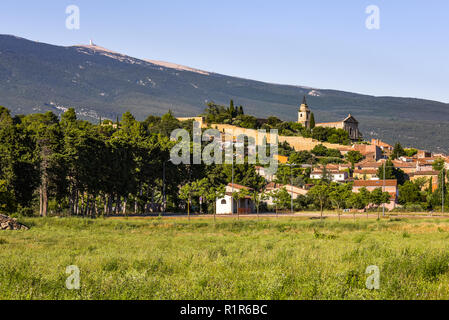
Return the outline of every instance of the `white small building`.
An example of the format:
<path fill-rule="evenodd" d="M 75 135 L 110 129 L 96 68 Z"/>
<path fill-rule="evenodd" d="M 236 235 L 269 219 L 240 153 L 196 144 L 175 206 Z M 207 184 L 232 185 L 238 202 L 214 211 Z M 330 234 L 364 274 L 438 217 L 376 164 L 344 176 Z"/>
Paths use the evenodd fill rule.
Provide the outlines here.
<path fill-rule="evenodd" d="M 349 175 L 347 171 L 333 170 L 328 170 L 327 173 L 329 177 L 332 182 L 344 182 L 348 179 Z M 319 180 L 323 178 L 323 170 L 315 170 L 311 173 L 310 178 L 312 179 Z"/>
<path fill-rule="evenodd" d="M 249 214 L 254 212 L 255 206 L 251 196 L 248 195 L 241 199 L 233 199 L 232 192 L 236 193 L 244 189 L 250 191 L 253 189 L 240 185 L 231 183 L 226 186 L 226 192 L 223 198 L 216 198 L 216 213 L 220 215 L 229 214 L 237 214 L 237 212 L 240 214 Z"/>
<path fill-rule="evenodd" d="M 269 182 L 272 182 L 274 179 L 275 181 L 276 175 L 272 172 L 271 172 L 269 168 L 265 168 L 260 166 L 256 166 L 255 168 L 257 173 L 264 178 Z"/>

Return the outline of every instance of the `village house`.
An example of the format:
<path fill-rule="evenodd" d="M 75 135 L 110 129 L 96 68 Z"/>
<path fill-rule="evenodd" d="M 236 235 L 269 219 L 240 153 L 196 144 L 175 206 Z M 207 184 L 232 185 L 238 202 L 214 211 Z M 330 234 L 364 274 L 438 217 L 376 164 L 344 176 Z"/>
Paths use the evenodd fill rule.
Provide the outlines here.
<path fill-rule="evenodd" d="M 285 188 L 287 192 L 291 195 L 294 200 L 298 198 L 301 195 L 305 195 L 309 192 L 308 191 L 307 189 L 290 185 L 276 184 L 278 183 L 270 182 L 265 188 L 264 193 L 266 197 L 264 201 L 266 204 L 271 206 L 274 205 L 274 200 L 270 195 L 270 193 L 274 191 L 278 191 L 284 188 Z"/>
<path fill-rule="evenodd" d="M 255 211 L 255 206 L 253 201 L 250 195 L 245 196 L 244 198 L 240 199 L 233 198 L 233 193 L 239 192 L 244 189 L 250 192 L 252 189 L 241 185 L 229 183 L 226 187 L 226 191 L 224 197 L 216 199 L 216 213 L 220 215 L 229 214 L 249 214 Z"/>
<path fill-rule="evenodd" d="M 371 192 L 380 187 L 384 192 L 388 192 L 390 195 L 390 202 L 385 206 L 388 210 L 392 210 L 396 207 L 399 193 L 398 188 L 397 180 L 385 180 L 385 188 L 383 180 L 355 180 L 353 186 L 353 192 L 356 193 L 360 192 L 360 189 L 365 188 Z"/>
<path fill-rule="evenodd" d="M 332 182 L 337 182 L 342 183 L 346 181 L 348 179 L 349 175 L 347 171 L 333 170 L 326 169 L 326 172 L 329 178 Z M 323 179 L 324 174 L 323 169 L 319 168 L 313 170 L 310 176 L 311 180 L 312 179 L 318 180 Z"/>
<path fill-rule="evenodd" d="M 417 171 L 417 163 L 415 162 L 409 162 L 405 161 L 393 160 L 393 164 L 396 168 L 401 169 L 405 173 L 409 175 L 410 174 L 412 174 Z"/>
<path fill-rule="evenodd" d="M 378 180 L 377 171 L 376 169 L 362 169 L 364 170 L 359 169 L 355 169 L 353 173 L 353 178 L 359 180 Z"/>
<path fill-rule="evenodd" d="M 360 152 L 365 158 L 365 161 L 377 161 L 383 158 L 382 150 L 379 146 L 375 145 L 359 144 L 355 144 L 352 146 L 352 150 Z"/>
<path fill-rule="evenodd" d="M 423 190 L 429 187 L 428 182 L 429 184 L 431 180 L 432 182 L 432 191 L 434 191 L 438 188 L 439 172 L 437 171 L 417 171 L 414 173 L 409 175 L 411 181 L 414 182 L 418 180 L 419 179 L 424 179 L 426 180 L 426 184 L 424 184 L 422 188 Z"/>
<path fill-rule="evenodd" d="M 422 150 L 418 150 L 417 157 L 419 159 L 426 158 L 430 158 L 432 157 L 432 153 L 428 151 Z"/>
<path fill-rule="evenodd" d="M 394 147 L 378 139 L 372 139 L 370 144 L 380 147 L 384 155 L 388 157 L 391 155 L 394 149 Z"/>
<path fill-rule="evenodd" d="M 418 158 L 416 167 L 416 171 L 433 171 L 433 163 L 435 162 L 436 158 L 431 157 L 427 157 L 425 158 Z"/>
<path fill-rule="evenodd" d="M 378 162 L 370 161 L 365 161 L 355 164 L 355 169 L 362 170 L 376 170 L 376 171 L 382 166 L 384 162 L 382 161 Z"/>
<path fill-rule="evenodd" d="M 274 173 L 269 170 L 269 168 L 262 167 L 260 166 L 256 166 L 255 168 L 258 175 L 262 176 L 266 180 L 269 182 L 275 180 L 276 176 Z"/>

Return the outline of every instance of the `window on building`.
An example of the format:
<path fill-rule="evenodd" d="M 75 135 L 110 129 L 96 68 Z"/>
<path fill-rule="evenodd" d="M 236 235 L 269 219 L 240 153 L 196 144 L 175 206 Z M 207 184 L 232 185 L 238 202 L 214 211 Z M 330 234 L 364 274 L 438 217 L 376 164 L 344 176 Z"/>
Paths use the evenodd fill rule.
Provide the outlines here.
<path fill-rule="evenodd" d="M 222 201 L 221 199 L 221 204 L 225 205 L 227 202 L 224 198 Z"/>

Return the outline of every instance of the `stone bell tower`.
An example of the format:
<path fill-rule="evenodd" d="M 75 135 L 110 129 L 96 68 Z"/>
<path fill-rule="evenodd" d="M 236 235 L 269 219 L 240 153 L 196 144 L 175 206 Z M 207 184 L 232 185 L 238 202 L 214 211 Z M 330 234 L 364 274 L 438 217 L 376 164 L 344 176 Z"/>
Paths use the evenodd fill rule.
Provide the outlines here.
<path fill-rule="evenodd" d="M 298 123 L 302 124 L 305 128 L 310 129 L 310 122 L 311 112 L 307 104 L 306 98 L 304 95 L 303 102 L 300 107 L 298 114 Z"/>

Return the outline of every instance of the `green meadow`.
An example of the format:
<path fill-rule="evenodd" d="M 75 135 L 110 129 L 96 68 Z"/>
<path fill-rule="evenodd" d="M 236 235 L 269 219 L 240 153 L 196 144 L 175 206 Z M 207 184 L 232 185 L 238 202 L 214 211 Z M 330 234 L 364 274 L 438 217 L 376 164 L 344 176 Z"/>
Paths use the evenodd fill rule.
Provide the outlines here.
<path fill-rule="evenodd" d="M 449 219 L 386 219 L 381 221 L 360 219 L 355 222 L 351 220 L 308 220 L 299 218 L 247 219 L 218 219 L 216 223 L 211 219 L 140 219 L 126 219 L 28 218 L 21 221 L 32 228 L 27 231 L 0 231 L 0 299 L 261 299 L 449 299 Z M 80 290 L 67 290 L 66 285 L 66 267 L 72 265 L 79 266 L 81 286 Z M 366 267 L 376 265 L 380 270 L 380 290 L 366 289 Z"/>

